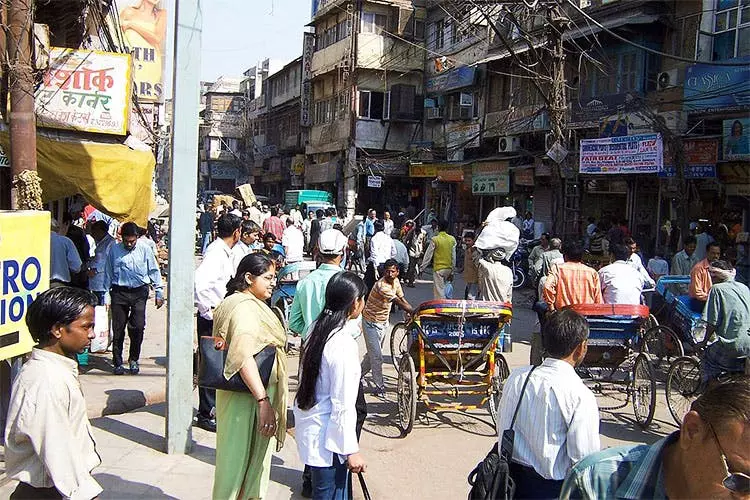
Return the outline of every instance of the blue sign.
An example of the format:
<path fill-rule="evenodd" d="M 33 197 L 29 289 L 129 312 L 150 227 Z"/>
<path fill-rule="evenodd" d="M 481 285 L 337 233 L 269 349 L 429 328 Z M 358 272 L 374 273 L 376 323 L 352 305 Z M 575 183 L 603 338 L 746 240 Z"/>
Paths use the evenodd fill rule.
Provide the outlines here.
<path fill-rule="evenodd" d="M 689 165 L 685 167 L 684 176 L 687 179 L 691 179 L 716 178 L 716 165 Z M 665 165 L 663 169 L 658 173 L 659 177 L 677 177 L 676 168 L 671 165 Z"/>
<path fill-rule="evenodd" d="M 463 66 L 442 73 L 426 81 L 426 93 L 437 93 L 449 91 L 473 85 L 476 71 L 475 67 Z"/>
<path fill-rule="evenodd" d="M 737 111 L 750 109 L 750 57 L 730 60 L 740 62 L 747 61 L 748 65 L 740 66 L 719 66 L 707 64 L 696 64 L 687 68 L 684 86 L 684 109 L 689 112 Z"/>

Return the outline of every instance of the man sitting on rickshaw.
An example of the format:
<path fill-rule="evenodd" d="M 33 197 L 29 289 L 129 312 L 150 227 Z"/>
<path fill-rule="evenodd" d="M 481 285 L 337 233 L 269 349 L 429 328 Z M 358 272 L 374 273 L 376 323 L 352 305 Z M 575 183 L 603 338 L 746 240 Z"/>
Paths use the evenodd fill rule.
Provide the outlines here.
<path fill-rule="evenodd" d="M 599 274 L 604 302 L 608 304 L 630 304 L 637 305 L 641 303 L 641 294 L 643 289 L 647 284 L 642 274 L 628 262 L 632 252 L 629 247 L 623 244 L 612 245 L 611 252 L 616 261 L 599 270 Z"/>
<path fill-rule="evenodd" d="M 721 250 L 718 243 L 713 242 L 706 245 L 706 258 L 698 262 L 692 269 L 690 275 L 689 295 L 691 298 L 691 309 L 697 312 L 702 312 L 705 302 L 707 301 L 709 292 L 712 286 L 712 282 L 709 270 L 711 263 L 719 259 L 721 254 Z"/>
<path fill-rule="evenodd" d="M 733 373 L 742 372 L 750 352 L 750 289 L 743 284 L 735 281 L 735 271 L 727 261 L 715 260 L 709 269 L 713 285 L 709 292 L 703 317 L 707 324 L 706 339 L 711 339 L 715 333 L 715 340 L 708 340 L 709 344 L 704 353 L 702 364 L 702 377 L 704 382 L 714 379 L 723 373 Z"/>

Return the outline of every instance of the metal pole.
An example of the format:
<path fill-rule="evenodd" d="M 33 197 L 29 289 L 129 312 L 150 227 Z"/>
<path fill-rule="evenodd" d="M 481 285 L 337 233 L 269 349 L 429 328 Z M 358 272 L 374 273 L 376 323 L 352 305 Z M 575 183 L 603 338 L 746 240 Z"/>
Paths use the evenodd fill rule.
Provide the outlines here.
<path fill-rule="evenodd" d="M 189 452 L 192 446 L 193 386 L 194 276 L 196 192 L 197 188 L 199 84 L 202 22 L 201 0 L 176 0 L 173 89 L 172 149 L 169 246 L 168 312 L 168 351 L 166 441 L 168 454 L 181 454 Z"/>

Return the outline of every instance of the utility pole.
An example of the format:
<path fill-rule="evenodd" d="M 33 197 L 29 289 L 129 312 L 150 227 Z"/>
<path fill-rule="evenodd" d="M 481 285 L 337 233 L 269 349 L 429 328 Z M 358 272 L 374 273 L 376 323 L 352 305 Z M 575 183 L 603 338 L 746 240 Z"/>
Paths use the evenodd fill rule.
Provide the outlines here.
<path fill-rule="evenodd" d="M 194 271 L 195 237 L 195 204 L 197 189 L 198 141 L 199 82 L 202 26 L 202 13 L 199 0 L 175 0 L 175 24 L 171 174 L 170 222 L 169 239 L 168 322 L 168 338 L 167 411 L 166 428 L 167 454 L 183 454 L 189 452 L 192 446 L 193 394 Z"/>
<path fill-rule="evenodd" d="M 11 108 L 10 115 L 10 149 L 9 154 L 11 174 L 11 208 L 26 210 L 31 209 L 42 210 L 40 179 L 37 174 L 36 149 L 36 128 L 34 104 L 34 81 L 32 56 L 33 0 L 10 0 L 7 4 L 8 26 L 7 37 L 9 86 Z"/>

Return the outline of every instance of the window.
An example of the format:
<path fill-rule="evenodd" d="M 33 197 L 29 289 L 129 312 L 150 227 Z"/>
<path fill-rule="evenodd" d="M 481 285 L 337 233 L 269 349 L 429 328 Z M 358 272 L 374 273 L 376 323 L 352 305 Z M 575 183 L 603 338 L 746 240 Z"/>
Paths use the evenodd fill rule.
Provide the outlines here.
<path fill-rule="evenodd" d="M 713 49 L 713 60 L 723 60 L 750 55 L 750 0 L 717 0 L 717 10 L 715 15 Z"/>
<path fill-rule="evenodd" d="M 589 72 L 587 76 L 581 76 L 580 89 L 580 99 L 588 99 L 600 96 L 630 92 L 636 92 L 643 91 L 646 78 L 644 63 L 644 57 L 645 53 L 637 50 L 627 50 L 629 51 L 617 52 L 608 54 L 608 64 L 603 72 L 591 66 L 586 66 Z M 650 64 L 657 66 L 656 61 Z"/>
<path fill-rule="evenodd" d="M 380 92 L 365 90 L 361 90 L 359 93 L 358 117 L 363 118 L 385 120 L 389 118 L 390 96 L 390 92 Z"/>
<path fill-rule="evenodd" d="M 379 34 L 387 30 L 387 16 L 363 11 L 361 19 L 361 31 L 364 33 L 375 33 Z"/>
<path fill-rule="evenodd" d="M 445 25 L 445 21 L 441 19 L 437 21 L 434 25 L 434 35 L 433 44 L 436 49 L 441 49 L 444 47 Z"/>
<path fill-rule="evenodd" d="M 504 110 L 508 108 L 508 101 L 510 82 L 510 77 L 496 73 L 490 73 L 489 90 L 489 100 L 488 104 L 490 112 L 496 112 Z"/>
<path fill-rule="evenodd" d="M 321 26 L 316 28 L 316 31 L 321 30 L 316 33 L 316 39 L 315 50 L 321 50 L 346 38 L 351 35 L 351 21 L 347 18 L 330 27 L 325 29 Z"/>
<path fill-rule="evenodd" d="M 469 120 L 478 116 L 478 94 L 474 93 L 461 92 L 449 95 L 450 111 L 449 120 Z"/>

